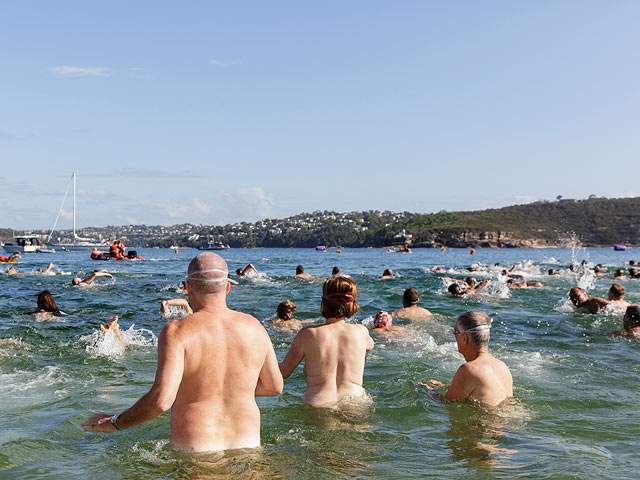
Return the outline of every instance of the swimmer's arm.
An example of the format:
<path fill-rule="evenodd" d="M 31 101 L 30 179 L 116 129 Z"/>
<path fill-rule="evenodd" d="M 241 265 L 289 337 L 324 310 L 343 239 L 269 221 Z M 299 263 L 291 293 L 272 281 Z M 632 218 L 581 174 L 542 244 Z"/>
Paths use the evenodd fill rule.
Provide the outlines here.
<path fill-rule="evenodd" d="M 117 422 L 121 430 L 148 422 L 167 410 L 173 405 L 182 379 L 184 367 L 184 350 L 183 346 L 176 337 L 174 323 L 169 323 L 163 328 L 158 341 L 158 364 L 154 384 L 148 393 L 143 396 L 130 408 L 121 413 Z M 95 414 L 82 424 L 85 431 L 114 432 L 116 428 L 109 422 L 113 415 Z"/>
<path fill-rule="evenodd" d="M 186 312 L 189 315 L 193 314 L 193 310 L 187 300 L 182 298 L 172 299 L 163 301 L 161 305 L 161 312 L 165 314 L 166 306 L 175 306 L 182 307 Z"/>
<path fill-rule="evenodd" d="M 473 290 L 471 291 L 466 291 L 469 293 L 476 293 L 481 290 L 489 283 L 490 283 L 490 280 L 486 279 L 481 282 L 475 287 L 468 290 Z"/>
<path fill-rule="evenodd" d="M 593 297 L 588 300 L 579 306 L 586 308 L 590 313 L 594 314 L 598 312 L 602 308 L 606 307 L 610 303 L 609 301 L 599 297 Z"/>
<path fill-rule="evenodd" d="M 474 389 L 474 385 L 475 381 L 466 364 L 463 364 L 457 371 L 452 380 L 451 385 L 447 391 L 445 397 L 447 401 L 452 402 L 468 398 L 472 393 Z"/>
<path fill-rule="evenodd" d="M 302 329 L 296 336 L 287 354 L 280 364 L 279 367 L 283 378 L 288 378 L 291 374 L 304 358 L 303 338 L 307 335 L 307 328 Z"/>
<path fill-rule="evenodd" d="M 365 333 L 366 337 L 365 342 L 366 340 L 366 351 L 371 351 L 374 347 L 374 341 L 371 337 L 367 328 L 363 326 L 363 330 Z"/>
<path fill-rule="evenodd" d="M 271 396 L 281 394 L 283 389 L 284 384 L 283 377 L 280 371 L 276 355 L 269 337 L 266 331 L 263 328 L 263 341 L 267 347 L 267 351 L 263 365 L 261 370 L 259 376 L 255 391 L 255 396 Z"/>
<path fill-rule="evenodd" d="M 470 285 L 465 281 L 457 279 L 450 277 L 445 277 L 443 278 L 457 283 L 465 286 L 470 287 Z"/>

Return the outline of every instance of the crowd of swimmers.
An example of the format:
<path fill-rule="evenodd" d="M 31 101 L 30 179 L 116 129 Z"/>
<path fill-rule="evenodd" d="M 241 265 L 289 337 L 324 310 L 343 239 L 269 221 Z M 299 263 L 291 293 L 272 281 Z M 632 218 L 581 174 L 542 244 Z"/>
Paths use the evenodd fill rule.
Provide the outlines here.
<path fill-rule="evenodd" d="M 271 339 L 262 324 L 250 315 L 229 309 L 225 301 L 233 283 L 226 262 L 214 253 L 201 253 L 190 262 L 184 286 L 188 299 L 163 300 L 161 307 L 164 313 L 170 306 L 183 308 L 187 316 L 164 325 L 158 340 L 158 362 L 154 385 L 132 407 L 118 414 L 95 414 L 82 424 L 86 431 L 113 432 L 140 425 L 171 409 L 171 441 L 177 448 L 188 451 L 207 451 L 257 447 L 260 443 L 260 416 L 255 397 L 278 395 L 283 392 L 284 382 L 303 361 L 306 386 L 303 402 L 318 407 L 338 408 L 341 402 L 361 402 L 369 398 L 363 387 L 366 354 L 375 347 L 370 333 L 401 332 L 404 327 L 393 324 L 395 318 L 414 320 L 432 317 L 430 311 L 419 306 L 419 296 L 415 287 L 404 290 L 401 308 L 393 312 L 379 311 L 373 320 L 371 331 L 364 324 L 347 322 L 359 311 L 357 283 L 335 268 L 331 277 L 323 282 L 320 309 L 324 323 L 304 326 L 306 322 L 295 318 L 296 305 L 289 300 L 279 303 L 273 325 L 295 325 L 297 333 L 285 357 L 278 363 Z M 488 351 L 492 321 L 485 312 L 469 311 L 458 316 L 452 330 L 458 351 L 466 359 L 456 372 L 449 386 L 435 379 L 418 383 L 434 397 L 443 401 L 470 400 L 497 407 L 513 396 L 513 379 L 508 367 Z M 569 293 L 569 299 L 578 310 L 595 314 L 607 307 L 624 310 L 623 330 L 609 333 L 618 336 L 640 336 L 640 308 L 624 300 L 625 289 L 618 281 L 609 288 L 608 299 L 588 296 L 584 290 L 574 286 Z M 446 277 L 452 282 L 447 291 L 455 298 L 474 294 L 484 289 L 490 280 L 477 282 L 473 276 L 462 280 Z M 45 290 L 38 295 L 36 314 L 66 315 L 57 306 L 50 292 Z M 124 344 L 118 325 L 118 316 L 99 327 L 106 334 L 113 334 Z M 97 278 L 111 275 L 102 269 L 83 279 L 75 277 L 72 282 L 74 287 L 89 284 Z M 502 276 L 517 284 L 527 283 L 523 276 L 515 274 L 513 267 L 500 272 Z M 239 277 L 259 273 L 251 263 L 236 272 Z M 296 278 L 311 279 L 299 265 L 295 274 Z M 388 268 L 380 278 L 392 278 L 392 272 Z"/>

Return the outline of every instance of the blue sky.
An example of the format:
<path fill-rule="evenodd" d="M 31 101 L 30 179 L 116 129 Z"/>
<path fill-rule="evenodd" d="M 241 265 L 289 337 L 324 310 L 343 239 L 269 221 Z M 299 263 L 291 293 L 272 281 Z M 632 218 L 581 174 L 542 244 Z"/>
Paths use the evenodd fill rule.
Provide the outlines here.
<path fill-rule="evenodd" d="M 637 196 L 639 175 L 640 49 L 640 3 L 633 1 L 441 2 L 437 1 L 289 2 L 43 2 L 0 3 L 1 74 L 0 79 L 0 208 L 3 213 L 2 227 L 45 228 L 52 226 L 71 173 L 78 172 L 78 225 L 206 223 L 215 224 L 279 217 L 314 210 L 384 210 L 425 212 L 479 209 L 565 196 L 569 198 Z M 70 200 L 59 225 L 69 228 Z"/>

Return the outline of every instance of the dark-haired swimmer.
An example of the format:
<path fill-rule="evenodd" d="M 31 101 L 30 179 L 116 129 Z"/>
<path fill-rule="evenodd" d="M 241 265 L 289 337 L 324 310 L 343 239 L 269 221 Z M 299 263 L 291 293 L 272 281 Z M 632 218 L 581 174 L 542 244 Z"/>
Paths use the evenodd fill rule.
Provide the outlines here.
<path fill-rule="evenodd" d="M 402 302 L 404 308 L 395 311 L 392 315 L 401 318 L 411 320 L 416 320 L 430 318 L 432 317 L 432 313 L 426 309 L 418 306 L 419 300 L 418 291 L 414 288 L 409 288 L 404 291 Z"/>
<path fill-rule="evenodd" d="M 626 336 L 631 337 L 640 338 L 640 307 L 636 305 L 631 305 L 626 308 L 625 314 L 623 318 L 623 324 L 624 330 L 620 331 L 610 332 L 609 334 L 613 336 Z"/>
<path fill-rule="evenodd" d="M 296 278 L 301 278 L 306 279 L 308 280 L 314 278 L 309 274 L 304 272 L 304 268 L 301 264 L 296 267 Z"/>
<path fill-rule="evenodd" d="M 392 270 L 390 269 L 385 269 L 383 273 L 380 278 L 381 279 L 388 279 L 392 278 Z"/>
<path fill-rule="evenodd" d="M 635 268 L 629 268 L 629 275 L 631 279 L 636 279 L 640 278 L 640 275 Z"/>
<path fill-rule="evenodd" d="M 558 275 L 561 273 L 553 268 L 550 268 L 548 271 L 548 275 Z"/>
<path fill-rule="evenodd" d="M 258 273 L 257 269 L 250 263 L 243 269 L 244 268 L 239 268 L 235 271 L 238 276 L 248 276 L 249 272 L 253 272 L 256 274 Z"/>
<path fill-rule="evenodd" d="M 625 289 L 620 283 L 614 283 L 610 288 L 608 294 L 608 300 L 598 297 L 589 298 L 587 293 L 582 289 L 578 287 L 572 288 L 569 293 L 569 297 L 572 303 L 580 310 L 586 310 L 588 313 L 595 314 L 600 310 L 610 305 L 614 308 L 620 310 L 627 308 L 630 304 L 624 300 Z"/>
<path fill-rule="evenodd" d="M 45 274 L 49 272 L 54 266 L 53 262 L 50 262 L 46 268 L 42 269 L 43 268 L 38 268 L 37 271 L 39 273 Z"/>
<path fill-rule="evenodd" d="M 488 405 L 496 406 L 513 396 L 513 380 L 510 370 L 504 363 L 489 353 L 488 346 L 490 336 L 491 320 L 484 312 L 470 311 L 459 316 L 453 330 L 459 352 L 463 355 L 466 361 L 457 371 L 453 378 L 451 385 L 447 390 L 444 399 L 451 402 L 463 400 L 470 398 Z M 431 390 L 431 386 L 444 387 L 444 383 L 434 380 L 429 380 L 430 385 L 420 381 L 419 385 Z"/>
<path fill-rule="evenodd" d="M 476 286 L 477 282 L 475 278 L 470 276 L 465 279 L 466 280 L 461 280 L 450 277 L 444 277 L 444 279 L 449 280 L 453 282 L 460 283 L 458 284 L 463 285 L 468 288 L 472 288 Z"/>
<path fill-rule="evenodd" d="M 63 312 L 58 308 L 54 299 L 52 295 L 48 290 L 44 290 L 39 293 L 37 299 L 37 307 L 36 311 L 30 313 L 33 314 L 51 314 L 57 316 L 66 316 L 67 314 Z"/>
<path fill-rule="evenodd" d="M 617 269 L 615 273 L 613 279 L 617 281 L 627 281 L 628 279 L 628 278 L 624 276 L 624 270 L 622 269 Z"/>
<path fill-rule="evenodd" d="M 365 391 L 362 386 L 366 352 L 372 349 L 374 344 L 367 328 L 363 325 L 346 323 L 346 319 L 352 317 L 358 310 L 357 296 L 358 292 L 357 285 L 353 280 L 340 276 L 328 278 L 324 283 L 322 291 L 321 312 L 326 319 L 323 325 L 304 327 L 296 336 L 287 354 L 280 364 L 280 370 L 284 378 L 288 378 L 298 365 L 304 360 L 303 373 L 306 377 L 307 389 L 303 402 L 316 406 L 334 405 L 346 397 L 353 398 L 365 396 Z"/>
<path fill-rule="evenodd" d="M 466 295 L 470 295 L 478 293 L 481 290 L 491 281 L 489 280 L 484 280 L 478 284 L 474 287 L 469 288 L 465 290 L 457 283 L 453 283 L 448 287 L 448 291 L 452 296 L 457 297 L 461 297 Z"/>

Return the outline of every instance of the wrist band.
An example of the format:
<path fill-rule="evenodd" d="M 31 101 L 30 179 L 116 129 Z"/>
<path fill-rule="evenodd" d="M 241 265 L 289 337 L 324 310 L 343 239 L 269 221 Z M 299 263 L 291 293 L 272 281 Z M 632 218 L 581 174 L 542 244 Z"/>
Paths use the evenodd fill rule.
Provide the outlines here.
<path fill-rule="evenodd" d="M 110 422 L 116 429 L 116 430 L 120 431 L 122 429 L 118 426 L 117 422 L 118 418 L 119 418 L 120 414 L 115 414 L 117 415 L 112 416 L 110 420 Z"/>

